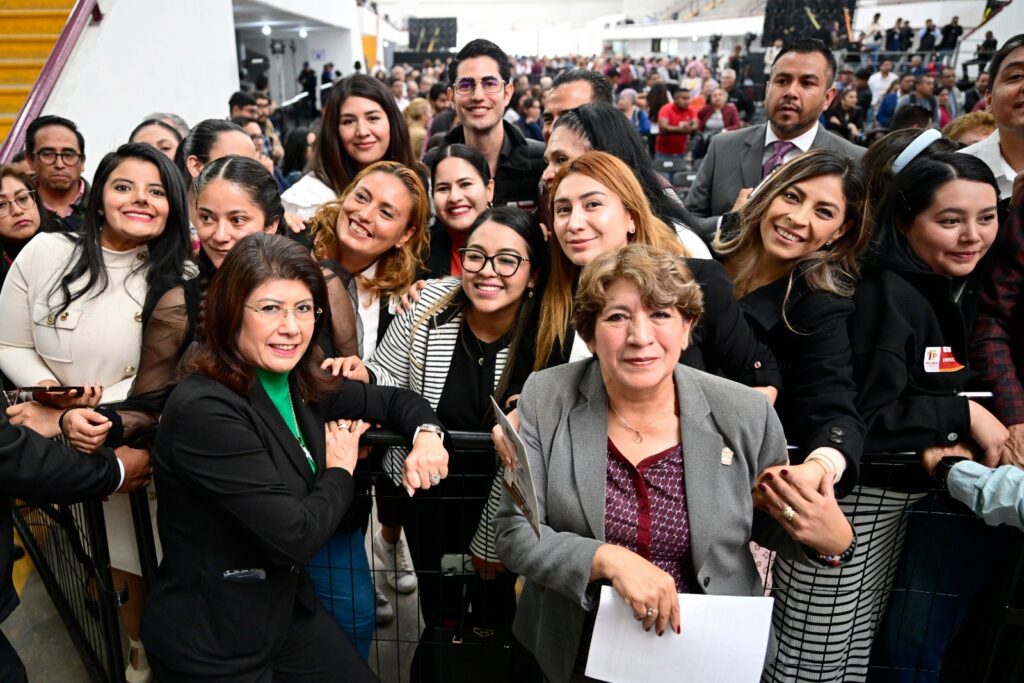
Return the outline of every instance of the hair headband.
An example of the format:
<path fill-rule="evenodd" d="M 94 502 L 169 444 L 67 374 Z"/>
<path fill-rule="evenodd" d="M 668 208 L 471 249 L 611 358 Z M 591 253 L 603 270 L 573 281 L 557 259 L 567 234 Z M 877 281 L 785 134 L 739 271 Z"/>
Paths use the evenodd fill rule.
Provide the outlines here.
<path fill-rule="evenodd" d="M 914 139 L 896 158 L 892 164 L 892 169 L 894 174 L 898 174 L 925 149 L 932 143 L 942 137 L 941 133 L 935 129 L 927 129 Z"/>

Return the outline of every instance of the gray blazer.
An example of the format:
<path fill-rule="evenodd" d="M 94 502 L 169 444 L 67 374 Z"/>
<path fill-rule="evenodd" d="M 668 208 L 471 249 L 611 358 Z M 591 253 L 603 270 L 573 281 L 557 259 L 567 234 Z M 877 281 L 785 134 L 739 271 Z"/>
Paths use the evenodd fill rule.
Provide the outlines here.
<path fill-rule="evenodd" d="M 542 524 L 540 541 L 506 493 L 496 520 L 498 553 L 506 566 L 526 579 L 514 623 L 514 634 L 535 655 L 547 678 L 555 682 L 569 681 L 577 655 L 585 612 L 597 608 L 597 584 L 591 585 L 590 574 L 594 555 L 604 539 L 607 456 L 607 396 L 596 358 L 535 372 L 525 384 L 519 404 L 522 437 L 527 446 Z M 752 539 L 795 560 L 808 562 L 803 550 L 768 514 L 753 511 L 751 489 L 759 471 L 786 462 L 786 440 L 774 409 L 761 393 L 731 381 L 680 365 L 673 372 L 679 405 L 693 567 L 699 591 L 723 595 L 762 595 L 762 584 L 747 543 Z M 727 446 L 734 454 L 727 465 L 722 452 Z"/>
<path fill-rule="evenodd" d="M 700 166 L 686 199 L 686 207 L 697 216 L 702 218 L 700 222 L 700 232 L 707 236 L 714 234 L 720 216 L 731 211 L 741 189 L 757 187 L 761 180 L 766 129 L 765 123 L 739 130 L 719 133 L 713 137 L 706 156 Z M 866 150 L 828 131 L 820 125 L 810 149 L 828 149 L 859 160 Z"/>

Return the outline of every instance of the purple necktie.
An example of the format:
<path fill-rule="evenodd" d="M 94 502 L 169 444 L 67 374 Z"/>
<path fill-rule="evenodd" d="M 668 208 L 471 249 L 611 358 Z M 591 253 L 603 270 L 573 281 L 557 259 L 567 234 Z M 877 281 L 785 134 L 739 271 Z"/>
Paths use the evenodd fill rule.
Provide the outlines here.
<path fill-rule="evenodd" d="M 774 169 L 783 164 L 785 155 L 798 147 L 790 141 L 776 140 L 770 144 L 773 150 L 771 155 L 764 163 L 762 167 L 762 178 L 767 177 Z"/>

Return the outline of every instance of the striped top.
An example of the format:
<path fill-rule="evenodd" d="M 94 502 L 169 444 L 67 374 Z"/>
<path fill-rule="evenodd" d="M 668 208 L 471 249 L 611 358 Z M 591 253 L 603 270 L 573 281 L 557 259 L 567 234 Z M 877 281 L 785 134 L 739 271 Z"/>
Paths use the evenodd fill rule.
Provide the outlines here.
<path fill-rule="evenodd" d="M 423 321 L 413 330 L 414 326 L 435 303 L 450 293 L 462 283 L 458 278 L 448 277 L 430 281 L 420 293 L 420 297 L 411 310 L 394 319 L 366 366 L 378 385 L 406 388 L 417 392 L 428 401 L 432 409 L 437 410 L 453 359 L 463 318 L 462 312 L 446 316 L 444 308 Z M 499 562 L 495 549 L 495 533 L 492 521 L 496 516 L 502 493 L 502 479 L 503 464 L 495 455 L 496 473 L 484 512 L 470 545 L 471 553 L 492 562 Z M 394 447 L 388 449 L 383 466 L 396 485 L 401 485 L 403 465 L 409 449 Z M 507 361 L 509 349 L 505 347 L 498 352 L 494 370 L 494 386 L 499 382 Z"/>

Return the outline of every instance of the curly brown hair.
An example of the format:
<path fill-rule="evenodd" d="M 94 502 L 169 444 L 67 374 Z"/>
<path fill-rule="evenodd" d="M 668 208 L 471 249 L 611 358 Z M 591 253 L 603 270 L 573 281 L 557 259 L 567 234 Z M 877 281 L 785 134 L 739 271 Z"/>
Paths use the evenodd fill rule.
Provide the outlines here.
<path fill-rule="evenodd" d="M 430 208 L 425 188 L 417 173 L 405 166 L 396 162 L 382 161 L 370 165 L 358 174 L 339 199 L 321 206 L 312 219 L 310 234 L 313 244 L 313 254 L 319 260 L 342 260 L 336 230 L 338 218 L 345 201 L 367 176 L 378 172 L 396 176 L 409 192 L 412 202 L 412 211 L 407 228 L 413 228 L 413 234 L 402 246 L 393 248 L 379 257 L 375 278 L 358 275 L 360 287 L 381 296 L 397 296 L 405 293 L 415 280 L 417 274 L 424 266 L 424 262 L 429 246 L 428 224 Z"/>

